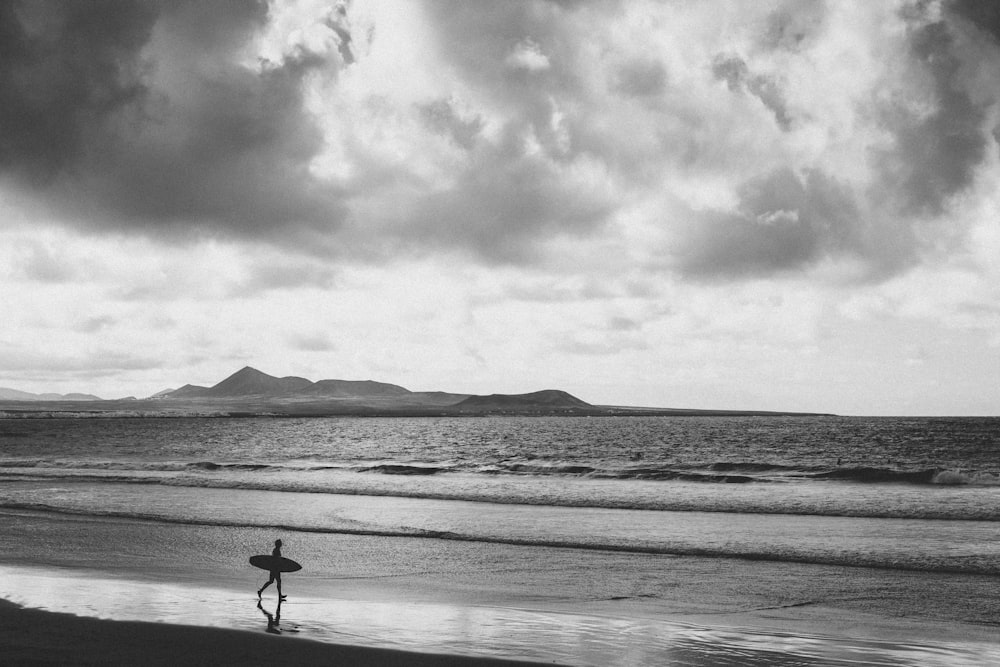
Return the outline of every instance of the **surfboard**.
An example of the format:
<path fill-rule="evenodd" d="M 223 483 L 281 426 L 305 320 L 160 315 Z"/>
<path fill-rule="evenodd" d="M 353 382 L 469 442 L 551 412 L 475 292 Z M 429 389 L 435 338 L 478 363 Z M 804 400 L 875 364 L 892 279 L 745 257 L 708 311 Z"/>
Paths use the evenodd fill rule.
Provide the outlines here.
<path fill-rule="evenodd" d="M 267 571 L 290 572 L 294 572 L 302 569 L 301 565 L 295 561 L 284 557 L 277 557 L 270 555 L 255 555 L 250 557 L 249 561 L 251 565 Z"/>

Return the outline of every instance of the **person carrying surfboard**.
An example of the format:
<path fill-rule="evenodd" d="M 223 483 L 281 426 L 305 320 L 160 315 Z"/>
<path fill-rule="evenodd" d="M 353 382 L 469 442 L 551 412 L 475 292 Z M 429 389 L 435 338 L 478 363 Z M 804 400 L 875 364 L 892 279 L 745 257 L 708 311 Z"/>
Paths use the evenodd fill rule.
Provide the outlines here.
<path fill-rule="evenodd" d="M 262 596 L 263 591 L 272 583 L 276 583 L 276 587 L 279 595 L 279 601 L 287 598 L 282 594 L 281 581 L 281 573 L 280 569 L 271 569 L 269 572 L 270 578 L 258 591 L 258 599 Z M 278 538 L 272 551 L 272 556 L 275 560 L 275 567 L 278 559 L 282 558 L 281 549 L 282 541 Z"/>

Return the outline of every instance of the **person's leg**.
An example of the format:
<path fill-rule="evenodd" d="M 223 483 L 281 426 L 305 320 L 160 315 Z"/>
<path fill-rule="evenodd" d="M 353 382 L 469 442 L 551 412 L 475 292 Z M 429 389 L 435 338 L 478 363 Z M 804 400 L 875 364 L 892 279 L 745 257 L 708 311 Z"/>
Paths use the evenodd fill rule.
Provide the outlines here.
<path fill-rule="evenodd" d="M 283 598 L 281 584 L 281 578 L 279 573 L 276 577 L 276 583 L 277 591 L 279 596 L 279 600 Z"/>
<path fill-rule="evenodd" d="M 258 591 L 258 597 L 261 597 L 262 593 L 275 579 L 273 572 L 269 579 Z M 279 596 L 280 594 L 280 583 L 279 585 Z"/>

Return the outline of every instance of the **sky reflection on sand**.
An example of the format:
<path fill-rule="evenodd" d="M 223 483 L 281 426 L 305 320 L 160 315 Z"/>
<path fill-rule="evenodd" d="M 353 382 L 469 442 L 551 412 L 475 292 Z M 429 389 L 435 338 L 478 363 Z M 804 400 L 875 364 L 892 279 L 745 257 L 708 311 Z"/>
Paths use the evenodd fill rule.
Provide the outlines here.
<path fill-rule="evenodd" d="M 579 665 L 630 666 L 648 664 L 693 665 L 810 665 L 863 664 L 892 666 L 985 664 L 1000 661 L 999 646 L 973 642 L 919 645 L 729 628 L 713 628 L 649 619 L 625 619 L 502 608 L 436 604 L 354 601 L 294 596 L 282 605 L 278 627 L 286 634 L 333 643 L 387 647 L 428 652 L 518 658 Z M 260 608 L 254 595 L 224 588 L 198 587 L 139 581 L 80 571 L 0 566 L 0 596 L 26 606 L 115 620 L 138 620 L 222 627 L 265 632 L 277 609 L 275 597 L 266 595 Z"/>

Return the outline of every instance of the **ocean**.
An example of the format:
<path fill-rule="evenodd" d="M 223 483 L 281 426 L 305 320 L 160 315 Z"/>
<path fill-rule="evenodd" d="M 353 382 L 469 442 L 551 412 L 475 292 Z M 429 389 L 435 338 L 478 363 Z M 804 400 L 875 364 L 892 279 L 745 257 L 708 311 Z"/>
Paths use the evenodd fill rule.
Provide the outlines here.
<path fill-rule="evenodd" d="M 488 654 L 567 660 L 571 664 L 638 664 L 616 649 L 625 622 L 655 655 L 667 655 L 673 634 L 648 629 L 675 612 L 699 614 L 728 611 L 726 600 L 758 601 L 741 609 L 793 607 L 812 594 L 864 615 L 894 599 L 893 615 L 995 628 L 1000 612 L 989 591 L 1000 569 L 1000 418 L 724 417 L 600 417 L 340 418 L 0 418 L 0 522 L 9 538 L 0 548 L 0 564 L 24 568 L 15 579 L 71 574 L 77 588 L 109 576 L 141 581 L 238 588 L 247 582 L 246 557 L 281 535 L 286 554 L 303 563 L 314 604 L 337 622 L 337 632 L 300 619 L 299 630 L 323 641 L 362 637 L 374 626 L 336 604 L 453 604 L 509 629 L 486 641 Z M 604 638 L 586 648 L 534 637 L 517 645 L 512 628 L 549 628 L 557 636 L 581 632 Z M 65 595 L 45 597 L 8 581 L 0 594 L 25 603 L 81 613 Z M 940 664 L 973 664 L 987 656 L 1000 658 L 995 646 L 962 645 Z M 473 650 L 453 633 L 425 649 Z M 669 591 L 674 586 L 699 587 L 696 599 L 681 604 Z M 393 614 L 386 638 L 411 623 Z M 949 593 L 919 593 L 926 585 L 953 587 Z M 434 634 L 410 629 L 411 644 Z M 117 617 L 106 607 L 82 612 Z M 926 664 L 886 658 L 885 664 Z M 528 622 L 527 613 L 551 614 Z M 865 644 L 869 661 L 878 652 Z M 255 608 L 245 623 L 258 621 Z"/>

